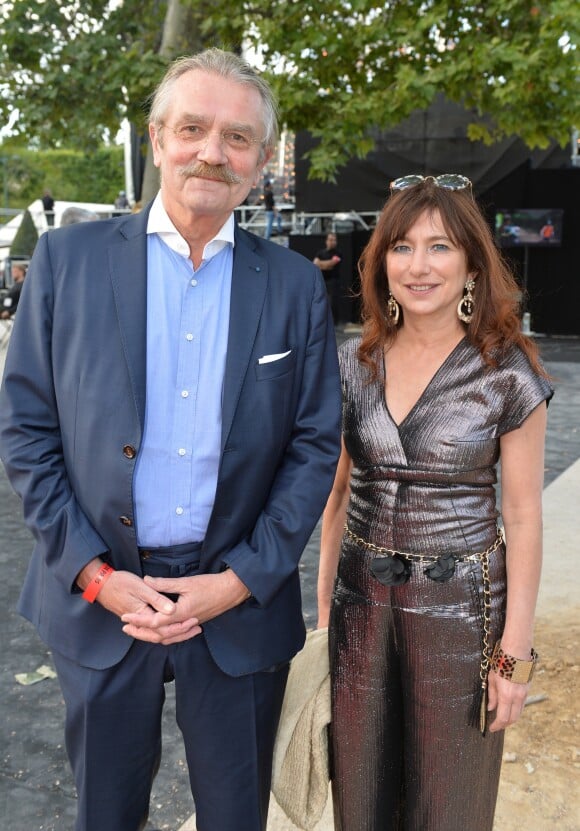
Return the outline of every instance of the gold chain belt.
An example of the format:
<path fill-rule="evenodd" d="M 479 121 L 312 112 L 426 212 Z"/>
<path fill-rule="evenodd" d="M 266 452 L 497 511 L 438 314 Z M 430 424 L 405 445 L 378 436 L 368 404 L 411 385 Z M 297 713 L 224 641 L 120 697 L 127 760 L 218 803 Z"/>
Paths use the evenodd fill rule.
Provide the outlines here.
<path fill-rule="evenodd" d="M 344 528 L 345 534 L 354 541 L 368 550 L 372 551 L 377 554 L 385 556 L 398 556 L 410 561 L 422 563 L 431 562 L 439 558 L 439 554 L 423 554 L 404 552 L 384 547 L 378 546 L 358 536 L 349 528 L 346 522 Z M 473 553 L 468 555 L 453 555 L 457 561 L 466 562 L 478 562 L 488 557 L 504 542 L 504 536 L 502 528 L 498 528 L 498 534 L 493 544 L 488 547 L 485 551 Z"/>
<path fill-rule="evenodd" d="M 505 541 L 503 529 L 498 528 L 497 536 L 493 544 L 483 551 L 465 555 L 453 555 L 458 562 L 481 562 L 483 590 L 482 655 L 480 666 L 481 694 L 481 703 L 479 713 L 479 724 L 481 733 L 485 735 L 487 708 L 487 693 L 488 677 L 491 659 L 491 610 L 492 606 L 491 585 L 489 570 L 489 556 L 499 548 Z M 356 543 L 379 556 L 386 557 L 399 557 L 411 562 L 427 563 L 436 561 L 439 555 L 433 554 L 422 554 L 403 552 L 376 545 L 360 537 L 350 530 L 346 522 L 344 528 L 345 534 Z"/>

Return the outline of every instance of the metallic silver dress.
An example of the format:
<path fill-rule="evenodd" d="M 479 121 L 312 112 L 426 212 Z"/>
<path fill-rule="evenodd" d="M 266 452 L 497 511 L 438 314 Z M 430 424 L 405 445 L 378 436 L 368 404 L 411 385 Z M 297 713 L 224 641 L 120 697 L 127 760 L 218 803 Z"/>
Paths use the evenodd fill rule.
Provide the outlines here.
<path fill-rule="evenodd" d="M 408 581 L 399 586 L 382 585 L 369 569 L 375 554 L 351 536 L 344 535 L 330 621 L 330 643 L 333 706 L 332 725 L 333 780 L 335 827 L 340 831 L 491 831 L 501 764 L 503 732 L 481 735 L 477 720 L 481 654 L 483 597 L 481 563 L 455 561 L 454 576 L 440 583 L 426 576 L 424 565 L 411 561 Z M 384 376 L 372 383 L 356 356 L 359 338 L 344 343 L 340 350 L 343 391 L 343 433 L 353 464 L 347 522 L 350 532 L 368 543 L 402 552 L 463 556 L 483 551 L 496 540 L 498 520 L 494 487 L 501 435 L 518 427 L 538 404 L 552 396 L 550 385 L 533 372 L 524 354 L 514 348 L 497 369 L 485 369 L 477 351 L 464 338 L 449 355 L 407 417 L 397 427 L 389 413 L 384 396 Z M 501 635 L 505 608 L 505 549 L 502 544 L 489 558 L 492 593 L 491 644 Z"/>

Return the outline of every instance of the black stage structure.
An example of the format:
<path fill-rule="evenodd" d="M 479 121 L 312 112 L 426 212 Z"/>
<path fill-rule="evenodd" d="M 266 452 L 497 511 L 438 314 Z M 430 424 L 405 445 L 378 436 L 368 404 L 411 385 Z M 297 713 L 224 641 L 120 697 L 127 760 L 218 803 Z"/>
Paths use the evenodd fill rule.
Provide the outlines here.
<path fill-rule="evenodd" d="M 467 126 L 472 118 L 469 112 L 439 95 L 427 110 L 416 112 L 391 131 L 375 131 L 376 147 L 364 160 L 352 160 L 338 172 L 336 184 L 308 181 L 308 164 L 303 154 L 315 144 L 309 133 L 301 132 L 296 135 L 296 209 L 300 212 L 325 214 L 380 211 L 388 195 L 389 182 L 396 177 L 411 173 L 436 174 L 453 171 L 468 176 L 473 183 L 475 194 L 493 227 L 496 212 L 523 209 L 563 209 L 562 245 L 527 248 L 523 245 L 504 249 L 528 295 L 527 307 L 534 333 L 580 336 L 580 168 L 572 165 L 570 144 L 565 149 L 553 144 L 544 150 L 531 151 L 517 138 L 505 139 L 490 146 L 467 139 Z M 339 244 L 343 253 L 339 310 L 340 322 L 358 321 L 358 305 L 351 295 L 356 286 L 356 262 L 371 232 L 356 229 L 342 234 L 338 222 Z M 310 258 L 324 245 L 324 234 L 291 234 L 289 246 Z"/>

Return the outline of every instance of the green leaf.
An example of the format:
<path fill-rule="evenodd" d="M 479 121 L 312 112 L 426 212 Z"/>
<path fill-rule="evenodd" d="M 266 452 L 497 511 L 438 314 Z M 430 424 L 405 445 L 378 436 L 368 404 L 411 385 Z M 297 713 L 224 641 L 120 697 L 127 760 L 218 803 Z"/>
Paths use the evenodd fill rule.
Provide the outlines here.
<path fill-rule="evenodd" d="M 494 141 L 508 135 L 518 135 L 531 147 L 544 146 L 552 140 L 565 143 L 578 119 L 580 7 L 577 0 L 486 0 L 485 4 L 452 0 L 385 0 L 241 0 L 233 6 L 230 0 L 126 0 L 112 8 L 108 0 L 13 0 L 1 24 L 0 77 L 4 79 L 0 99 L 0 118 L 6 121 L 15 108 L 20 114 L 16 130 L 39 147 L 99 148 L 105 134 L 114 135 L 123 115 L 143 124 L 147 99 L 171 56 L 197 50 L 200 44 L 255 48 L 279 97 L 282 120 L 291 129 L 309 129 L 320 141 L 311 155 L 311 175 L 331 180 L 339 166 L 373 148 L 370 128 L 394 126 L 415 110 L 427 107 L 438 92 L 476 112 L 469 134 L 473 140 Z M 183 28 L 162 48 L 166 12 L 179 4 Z"/>

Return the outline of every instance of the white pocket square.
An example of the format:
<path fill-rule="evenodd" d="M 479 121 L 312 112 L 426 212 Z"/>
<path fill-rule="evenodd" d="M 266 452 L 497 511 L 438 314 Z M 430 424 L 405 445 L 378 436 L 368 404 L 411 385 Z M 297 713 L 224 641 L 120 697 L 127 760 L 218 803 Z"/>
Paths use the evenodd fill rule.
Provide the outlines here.
<path fill-rule="evenodd" d="M 282 353 L 278 353 L 267 355 L 265 355 L 258 360 L 258 364 L 265 364 L 277 361 L 286 357 L 290 354 L 291 350 Z"/>

